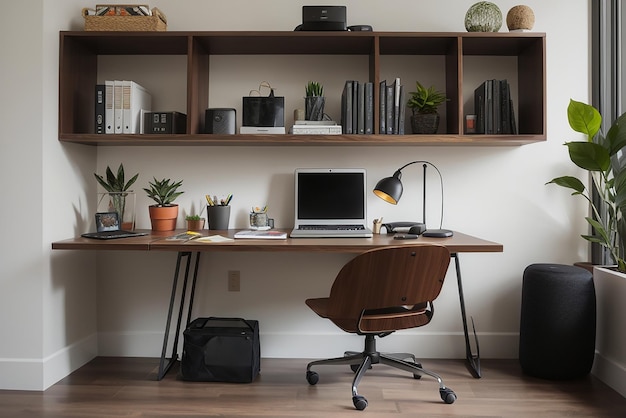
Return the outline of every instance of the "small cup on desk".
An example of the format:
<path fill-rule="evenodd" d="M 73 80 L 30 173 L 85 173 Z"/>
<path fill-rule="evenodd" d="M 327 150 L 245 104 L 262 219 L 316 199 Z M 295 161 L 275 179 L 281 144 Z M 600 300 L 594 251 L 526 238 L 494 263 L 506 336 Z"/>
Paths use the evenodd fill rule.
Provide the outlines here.
<path fill-rule="evenodd" d="M 254 230 L 269 230 L 273 225 L 270 225 L 270 219 L 268 216 L 267 212 L 250 212 L 249 216 L 250 228 Z M 273 224 L 273 219 L 271 223 Z"/>
<path fill-rule="evenodd" d="M 227 230 L 229 226 L 230 210 L 230 205 L 210 205 L 207 206 L 208 228 L 210 230 Z"/>

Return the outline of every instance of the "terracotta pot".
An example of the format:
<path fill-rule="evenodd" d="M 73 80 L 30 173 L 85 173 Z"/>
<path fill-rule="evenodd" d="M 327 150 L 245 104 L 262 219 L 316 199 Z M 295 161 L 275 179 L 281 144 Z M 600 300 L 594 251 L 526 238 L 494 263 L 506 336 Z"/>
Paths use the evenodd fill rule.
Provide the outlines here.
<path fill-rule="evenodd" d="M 187 229 L 190 231 L 200 231 L 204 229 L 204 227 L 205 219 L 202 219 L 198 220 L 187 220 Z"/>
<path fill-rule="evenodd" d="M 161 207 L 152 204 L 149 208 L 149 213 L 152 225 L 152 230 L 157 231 L 171 231 L 176 229 L 176 224 L 178 213 L 178 205 L 165 206 Z"/>

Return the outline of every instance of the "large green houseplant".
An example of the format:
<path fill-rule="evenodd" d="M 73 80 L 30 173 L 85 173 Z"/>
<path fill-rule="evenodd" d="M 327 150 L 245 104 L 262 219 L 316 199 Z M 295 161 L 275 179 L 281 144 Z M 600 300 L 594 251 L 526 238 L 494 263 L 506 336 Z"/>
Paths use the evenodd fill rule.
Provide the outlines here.
<path fill-rule="evenodd" d="M 134 207 L 135 203 L 134 200 L 135 196 L 133 191 L 130 188 L 138 178 L 139 174 L 135 174 L 126 182 L 123 164 L 121 162 L 115 174 L 108 165 L 106 169 L 105 177 L 96 173 L 94 175 L 97 181 L 107 192 L 99 194 L 98 203 L 98 211 L 117 212 L 123 229 L 130 230 L 134 229 L 135 214 Z"/>
<path fill-rule="evenodd" d="M 434 86 L 426 88 L 418 81 L 416 81 L 416 90 L 409 93 L 410 95 L 407 105 L 412 110 L 411 123 L 413 134 L 433 134 L 437 132 L 440 117 L 437 108 L 448 100 L 444 92 L 436 90 Z"/>
<path fill-rule="evenodd" d="M 626 210 L 626 156 L 622 156 L 620 151 L 626 146 L 626 113 L 616 119 L 605 136 L 601 130 L 602 116 L 593 106 L 572 100 L 568 107 L 568 118 L 570 126 L 574 131 L 587 135 L 587 141 L 574 141 L 564 143 L 568 148 L 571 161 L 580 168 L 588 171 L 600 199 L 599 203 L 595 203 L 584 183 L 577 178 L 570 176 L 557 177 L 548 182 L 574 190 L 572 195 L 580 195 L 588 201 L 593 214 L 585 218 L 593 229 L 592 235 L 583 235 L 584 239 L 601 245 L 609 251 L 619 271 L 626 272 L 626 263 L 622 251 L 626 246 L 626 221 L 624 217 Z"/>
<path fill-rule="evenodd" d="M 147 194 L 156 204 L 149 206 L 149 212 L 153 231 L 170 231 L 176 229 L 176 222 L 178 214 L 178 205 L 173 203 L 177 197 L 184 193 L 183 191 L 177 191 L 182 184 L 182 180 L 175 182 L 170 179 L 165 178 L 158 180 L 153 177 L 153 181 L 149 182 L 149 188 L 143 189 Z"/>

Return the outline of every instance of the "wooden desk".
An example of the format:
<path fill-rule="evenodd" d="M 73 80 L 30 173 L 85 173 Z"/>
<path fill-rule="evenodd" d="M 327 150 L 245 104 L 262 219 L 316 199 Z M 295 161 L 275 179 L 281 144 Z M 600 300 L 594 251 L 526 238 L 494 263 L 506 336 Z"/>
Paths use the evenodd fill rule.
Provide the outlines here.
<path fill-rule="evenodd" d="M 51 243 L 52 249 L 77 250 L 169 251 L 178 253 L 174 276 L 158 376 L 159 381 L 178 358 L 177 349 L 183 314 L 183 307 L 188 289 L 192 255 L 196 254 L 186 323 L 190 322 L 200 256 L 202 252 L 213 251 L 270 252 L 335 252 L 359 254 L 368 250 L 394 245 L 420 245 L 437 244 L 446 246 L 454 258 L 465 339 L 467 364 L 472 375 L 477 378 L 481 377 L 478 341 L 474 328 L 473 331 L 477 354 L 473 353 L 470 342 L 461 275 L 459 253 L 502 252 L 504 247 L 500 244 L 457 232 L 450 238 L 432 238 L 420 237 L 415 240 L 394 240 L 392 234 L 375 235 L 371 238 L 302 238 L 281 240 L 263 239 L 239 239 L 218 243 L 189 241 L 184 242 L 168 240 L 165 238 L 185 231 L 183 230 L 156 233 L 151 231 L 145 236 L 112 240 L 98 240 L 79 237 Z M 175 305 L 182 258 L 186 258 L 183 286 L 179 300 L 178 318 L 172 354 L 167 364 L 165 364 L 171 321 Z M 209 231 L 204 230 L 203 235 L 219 235 L 232 238 L 237 230 Z"/>

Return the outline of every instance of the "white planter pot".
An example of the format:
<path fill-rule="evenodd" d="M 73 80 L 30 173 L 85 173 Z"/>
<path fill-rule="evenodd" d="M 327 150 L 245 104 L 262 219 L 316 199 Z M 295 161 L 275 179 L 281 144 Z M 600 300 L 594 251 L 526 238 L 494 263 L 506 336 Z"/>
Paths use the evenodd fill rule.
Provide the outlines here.
<path fill-rule="evenodd" d="M 605 267 L 594 267 L 593 273 L 597 304 L 596 356 L 592 373 L 621 394 L 626 397 L 626 275 Z"/>

